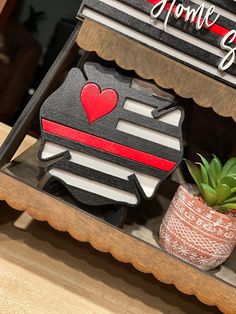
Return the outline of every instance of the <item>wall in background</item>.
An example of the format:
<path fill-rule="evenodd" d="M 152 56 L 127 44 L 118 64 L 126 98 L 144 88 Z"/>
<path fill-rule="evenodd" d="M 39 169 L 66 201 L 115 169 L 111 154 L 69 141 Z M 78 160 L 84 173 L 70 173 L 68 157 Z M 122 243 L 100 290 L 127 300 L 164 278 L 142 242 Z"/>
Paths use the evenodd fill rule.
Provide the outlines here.
<path fill-rule="evenodd" d="M 38 34 L 35 34 L 36 39 L 39 41 L 45 51 L 53 32 L 55 27 L 58 22 L 62 17 L 67 19 L 74 20 L 81 4 L 82 0 L 25 0 L 20 19 L 21 21 L 25 21 L 29 17 L 30 11 L 29 6 L 33 6 L 36 11 L 45 11 L 47 15 L 45 19 L 39 22 L 38 26 L 39 30 Z"/>

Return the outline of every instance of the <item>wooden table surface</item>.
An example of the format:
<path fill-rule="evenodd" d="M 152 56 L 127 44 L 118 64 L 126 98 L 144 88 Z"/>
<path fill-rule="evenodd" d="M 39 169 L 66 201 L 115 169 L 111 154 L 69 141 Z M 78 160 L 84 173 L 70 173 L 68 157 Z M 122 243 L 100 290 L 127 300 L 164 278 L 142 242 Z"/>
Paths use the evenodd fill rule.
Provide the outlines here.
<path fill-rule="evenodd" d="M 175 314 L 184 313 L 198 314 L 205 313 L 219 313 L 216 308 L 208 307 L 198 302 L 195 297 L 183 295 L 173 287 L 160 283 L 150 275 L 140 273 L 131 266 L 119 263 L 108 254 L 95 251 L 90 245 L 77 242 L 68 235 L 54 230 L 45 223 L 33 222 L 25 232 L 12 226 L 14 221 L 20 214 L 3 203 L 0 204 L 0 314 L 15 313 L 28 313 L 32 314 L 43 313 L 71 314 L 76 313 L 88 314 L 93 313 L 137 313 L 171 313 Z M 8 127 L 0 124 L 0 145 L 9 131 Z M 20 149 L 22 151 L 35 141 L 31 138 L 27 137 Z"/>

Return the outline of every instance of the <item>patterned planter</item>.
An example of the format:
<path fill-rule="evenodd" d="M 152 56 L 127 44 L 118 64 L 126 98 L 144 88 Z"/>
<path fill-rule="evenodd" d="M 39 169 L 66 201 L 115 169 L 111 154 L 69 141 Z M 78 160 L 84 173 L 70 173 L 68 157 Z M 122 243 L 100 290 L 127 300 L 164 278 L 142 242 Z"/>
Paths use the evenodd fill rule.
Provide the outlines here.
<path fill-rule="evenodd" d="M 222 214 L 213 210 L 206 205 L 198 198 L 192 185 L 182 185 L 177 191 L 163 220 L 160 230 L 160 244 L 166 251 L 190 263 L 203 270 L 207 270 L 214 269 L 225 261 L 232 252 L 236 244 L 236 218 Z"/>

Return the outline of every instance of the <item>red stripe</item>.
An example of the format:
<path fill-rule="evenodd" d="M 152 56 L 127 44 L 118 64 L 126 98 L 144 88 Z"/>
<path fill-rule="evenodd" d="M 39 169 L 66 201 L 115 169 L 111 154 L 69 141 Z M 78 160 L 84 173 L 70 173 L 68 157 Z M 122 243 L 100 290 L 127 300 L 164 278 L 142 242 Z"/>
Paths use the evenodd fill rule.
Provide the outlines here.
<path fill-rule="evenodd" d="M 105 151 L 140 163 L 159 169 L 165 171 L 169 171 L 173 170 L 176 165 L 176 163 L 144 152 L 110 141 L 78 130 L 50 121 L 42 119 L 42 123 L 43 129 L 46 132 L 63 137 L 70 140 L 78 142 L 85 145 Z"/>
<path fill-rule="evenodd" d="M 207 29 L 213 33 L 214 33 L 222 37 L 223 37 L 231 31 L 227 29 L 215 23 L 215 24 L 208 28 Z M 160 2 L 162 0 L 145 0 L 155 5 L 156 4 Z M 166 4 L 165 9 L 167 11 L 169 11 L 171 4 L 170 2 Z M 172 10 L 171 12 L 174 13 L 177 6 L 175 5 Z M 185 19 L 186 13 L 183 13 L 181 17 Z M 194 23 L 196 23 L 197 19 L 196 20 L 195 18 Z M 236 39 L 233 41 L 236 42 Z M 203 20 L 202 18 L 201 21 Z"/>

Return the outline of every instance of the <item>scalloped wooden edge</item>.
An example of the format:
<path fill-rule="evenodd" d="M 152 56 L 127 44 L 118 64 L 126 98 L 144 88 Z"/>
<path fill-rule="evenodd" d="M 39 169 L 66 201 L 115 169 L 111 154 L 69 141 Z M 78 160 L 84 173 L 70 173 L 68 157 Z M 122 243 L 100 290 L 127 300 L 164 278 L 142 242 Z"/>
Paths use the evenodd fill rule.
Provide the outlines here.
<path fill-rule="evenodd" d="M 96 22 L 85 19 L 76 40 L 78 45 L 83 49 L 90 52 L 94 51 L 103 59 L 109 61 L 114 61 L 122 68 L 128 70 L 133 70 L 141 77 L 147 80 L 153 79 L 160 87 L 167 89 L 172 89 L 180 96 L 184 98 L 193 98 L 196 103 L 201 106 L 207 108 L 212 108 L 218 114 L 225 117 L 232 117 L 236 122 L 236 90 L 203 74 L 157 52 L 121 34 L 103 26 Z"/>
<path fill-rule="evenodd" d="M 96 249 L 102 252 L 109 253 L 115 258 L 121 262 L 126 263 L 130 263 L 138 270 L 145 273 L 151 273 L 160 281 L 167 284 L 173 284 L 180 291 L 188 295 L 195 295 L 202 302 L 211 306 L 217 306 L 223 313 L 236 313 L 236 289 L 213 277 L 209 276 L 197 269 L 140 240 L 135 238 L 120 230 L 109 225 L 98 219 L 47 194 L 19 181 L 15 178 L 7 174 L 0 171 L 0 200 L 6 201 L 10 206 L 20 211 L 26 211 L 33 218 L 40 221 L 47 221 L 54 228 L 60 231 L 67 232 L 74 238 L 83 242 L 89 242 Z"/>

